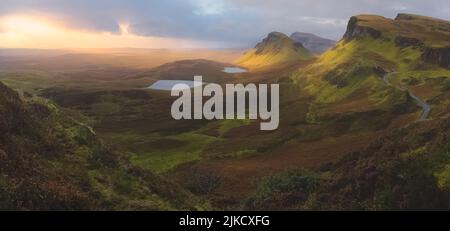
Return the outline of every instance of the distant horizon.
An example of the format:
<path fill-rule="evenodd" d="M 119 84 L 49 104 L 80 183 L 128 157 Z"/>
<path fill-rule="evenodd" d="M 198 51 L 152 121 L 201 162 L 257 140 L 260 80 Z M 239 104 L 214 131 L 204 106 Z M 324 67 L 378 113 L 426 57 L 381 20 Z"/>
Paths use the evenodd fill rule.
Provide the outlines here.
<path fill-rule="evenodd" d="M 142 47 L 144 48 L 136 47 L 131 48 L 123 47 L 101 48 L 32 48 L 10 47 L 0 47 L 0 50 L 7 50 L 14 51 L 12 50 L 37 51 L 70 51 L 75 52 L 96 50 L 101 51 L 105 51 L 109 50 L 113 51 L 128 50 L 132 51 L 133 50 L 137 50 L 146 51 L 144 50 L 153 51 L 165 51 L 163 50 L 172 51 L 184 51 L 195 50 L 218 51 L 242 51 L 253 48 L 251 47 L 234 47 L 212 48 L 205 47 L 191 48 L 148 48 Z M 1 52 L 0 55 L 1 57 Z"/>
<path fill-rule="evenodd" d="M 131 49 L 228 49 L 232 48 L 243 49 L 252 47 L 272 31 L 279 31 L 289 36 L 295 32 L 311 33 L 324 38 L 338 41 L 344 33 L 350 16 L 362 14 L 370 14 L 393 18 L 399 13 L 409 13 L 450 20 L 450 3 L 444 0 L 433 0 L 425 2 L 416 0 L 409 1 L 395 0 L 390 1 L 348 0 L 339 1 L 325 0 L 305 0 L 301 1 L 287 0 L 269 0 L 262 4 L 255 0 L 190 0 L 148 1 L 140 0 L 124 1 L 120 0 L 112 2 L 107 0 L 89 1 L 65 1 L 43 0 L 30 4 L 29 0 L 5 0 L 0 3 L 0 48 L 31 49 L 35 48 L 46 49 L 109 49 L 118 48 Z M 342 5 L 350 6 L 342 9 Z"/>
<path fill-rule="evenodd" d="M 246 46 L 243 45 L 239 46 L 231 46 L 227 47 L 225 46 L 209 47 L 205 46 L 181 47 L 127 47 L 101 47 L 103 46 L 95 47 L 53 47 L 55 48 L 47 47 L 42 48 L 38 47 L 4 47 L 0 45 L 0 50 L 31 50 L 54 51 L 72 51 L 95 50 L 175 50 L 212 50 L 242 50 L 249 49 L 253 48 L 256 44 L 262 40 L 270 33 L 275 32 L 279 32 L 284 34 L 290 36 L 295 33 L 299 33 L 310 34 L 326 39 L 337 41 L 341 40 L 345 32 L 345 29 L 342 33 L 341 37 L 338 39 L 333 39 L 328 37 L 324 37 L 315 33 L 307 31 L 295 31 L 291 33 L 286 33 L 276 30 L 269 32 L 258 40 L 252 45 Z M 430 17 L 438 19 L 447 20 L 427 15 L 414 14 L 417 15 Z M 375 14 L 355 14 L 357 15 L 350 16 L 349 19 L 354 16 L 361 15 L 377 15 Z M 400 13 L 397 13 L 396 16 L 399 14 L 413 14 L 411 13 L 404 12 Z M 395 17 L 384 17 L 386 18 L 395 19 Z M 1 29 L 0 34 L 1 36 Z"/>

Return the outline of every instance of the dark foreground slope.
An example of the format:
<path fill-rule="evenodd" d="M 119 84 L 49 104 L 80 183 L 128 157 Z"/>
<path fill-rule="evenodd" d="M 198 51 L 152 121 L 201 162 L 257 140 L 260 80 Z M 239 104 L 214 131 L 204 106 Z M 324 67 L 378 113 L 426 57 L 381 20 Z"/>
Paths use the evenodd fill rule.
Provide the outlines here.
<path fill-rule="evenodd" d="M 0 210 L 73 210 L 136 209 L 199 209 L 203 205 L 191 195 L 175 185 L 151 173 L 129 165 L 127 160 L 120 154 L 105 146 L 96 136 L 95 132 L 89 127 L 73 119 L 62 110 L 50 102 L 39 98 L 24 98 L 14 91 L 0 83 L 0 187 Z"/>
<path fill-rule="evenodd" d="M 246 209 L 252 209 L 327 210 L 424 210 L 450 209 L 450 155 L 450 119 L 446 118 L 414 124 L 408 127 L 393 131 L 382 137 L 373 141 L 368 148 L 350 153 L 343 159 L 336 164 L 324 167 L 314 172 L 297 169 L 290 170 L 267 178 L 264 182 L 246 202 Z"/>

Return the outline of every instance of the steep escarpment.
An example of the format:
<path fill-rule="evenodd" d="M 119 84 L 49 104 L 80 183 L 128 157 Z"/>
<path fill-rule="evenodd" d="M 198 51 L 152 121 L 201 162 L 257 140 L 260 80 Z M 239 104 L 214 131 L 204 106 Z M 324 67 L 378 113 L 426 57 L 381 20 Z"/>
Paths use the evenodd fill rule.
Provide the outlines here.
<path fill-rule="evenodd" d="M 424 50 L 422 57 L 425 62 L 429 63 L 436 64 L 447 69 L 450 69 L 450 47 L 438 48 L 426 47 Z"/>
<path fill-rule="evenodd" d="M 349 41 L 350 41 L 356 38 L 360 38 L 366 35 L 370 35 L 372 37 L 376 39 L 380 37 L 382 32 L 378 30 L 365 24 L 365 22 L 367 22 L 371 20 L 385 20 L 384 18 L 379 16 L 366 15 L 362 15 L 360 16 L 355 16 L 351 17 L 347 26 L 347 29 L 343 37 L 344 40 Z"/>
<path fill-rule="evenodd" d="M 331 104 L 335 103 L 353 105 L 353 108 L 345 107 L 346 111 L 367 110 L 383 107 L 391 107 L 398 108 L 402 100 L 406 104 L 412 101 L 404 94 L 407 89 L 425 101 L 432 100 L 436 97 L 442 99 L 447 95 L 447 87 L 450 77 L 449 65 L 450 23 L 446 21 L 417 15 L 401 14 L 395 20 L 375 15 L 360 15 L 352 17 L 349 21 L 347 30 L 340 42 L 332 49 L 320 56 L 314 64 L 298 71 L 294 78 L 304 85 L 304 90 L 313 95 L 317 104 Z M 439 116 L 448 114 L 447 100 L 433 100 L 431 116 Z M 382 78 L 386 72 L 393 72 L 392 79 L 397 87 L 397 91 L 383 83 Z M 352 103 L 355 97 L 359 99 L 361 104 Z"/>
<path fill-rule="evenodd" d="M 381 38 L 394 40 L 396 45 L 401 48 L 412 47 L 420 48 L 422 52 L 422 61 L 432 64 L 435 64 L 447 69 L 450 69 L 450 22 L 444 20 L 423 16 L 408 14 L 400 14 L 394 19 L 390 19 L 379 16 L 371 15 L 365 15 L 355 16 L 350 19 L 346 32 L 343 38 L 346 42 L 354 39 L 369 36 L 375 39 Z"/>
<path fill-rule="evenodd" d="M 243 56 L 238 59 L 236 63 L 247 68 L 252 69 L 264 68 L 280 66 L 284 66 L 300 62 L 311 59 L 313 56 L 301 43 L 297 42 L 290 38 L 286 35 L 278 32 L 272 32 L 261 42 L 257 44 L 254 48 L 246 52 Z"/>
<path fill-rule="evenodd" d="M 415 34 L 410 30 L 408 30 L 409 37 L 403 37 L 409 40 L 408 45 L 415 46 L 423 48 L 422 58 L 425 62 L 438 65 L 446 69 L 450 69 L 450 22 L 448 21 L 422 16 L 407 14 L 400 14 L 396 17 L 395 21 L 405 27 L 409 26 L 411 27 L 421 25 L 420 29 L 423 30 L 421 34 L 417 30 Z M 402 38 L 402 36 L 398 36 L 397 38 Z"/>

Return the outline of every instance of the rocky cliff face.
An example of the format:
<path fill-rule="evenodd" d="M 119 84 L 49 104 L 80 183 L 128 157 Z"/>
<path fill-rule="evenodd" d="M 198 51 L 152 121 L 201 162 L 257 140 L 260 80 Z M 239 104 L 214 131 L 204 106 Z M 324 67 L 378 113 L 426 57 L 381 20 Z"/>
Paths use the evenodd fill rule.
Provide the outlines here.
<path fill-rule="evenodd" d="M 352 16 L 348 24 L 346 32 L 343 37 L 344 41 L 349 41 L 355 38 L 364 37 L 362 36 L 368 35 L 376 39 L 380 37 L 382 33 L 379 31 L 371 27 L 365 26 L 364 26 L 359 23 L 362 19 L 356 16 L 353 17 Z"/>
<path fill-rule="evenodd" d="M 424 46 L 424 43 L 418 39 L 417 38 L 413 38 L 401 36 L 397 36 L 395 39 L 395 42 L 397 46 L 402 47 L 414 46 L 415 47 L 420 47 Z"/>
<path fill-rule="evenodd" d="M 425 62 L 435 64 L 447 69 L 450 69 L 450 47 L 438 48 L 432 48 L 426 47 L 423 53 L 422 58 Z"/>
<path fill-rule="evenodd" d="M 450 70 L 450 22 L 443 20 L 418 15 L 406 14 L 399 14 L 394 20 L 374 15 L 361 15 L 352 17 L 348 23 L 347 30 L 343 38 L 346 43 L 356 38 L 361 38 L 369 36 L 375 39 L 380 39 L 382 36 L 385 41 L 393 41 L 397 47 L 403 48 L 410 47 L 414 47 L 422 50 L 422 60 L 427 63 L 434 64 Z"/>

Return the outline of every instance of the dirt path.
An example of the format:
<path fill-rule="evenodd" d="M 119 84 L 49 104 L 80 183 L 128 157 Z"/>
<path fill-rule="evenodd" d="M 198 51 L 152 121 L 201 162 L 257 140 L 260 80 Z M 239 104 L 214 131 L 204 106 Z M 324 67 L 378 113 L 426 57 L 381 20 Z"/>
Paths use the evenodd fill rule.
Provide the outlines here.
<path fill-rule="evenodd" d="M 389 82 L 389 78 L 392 73 L 388 73 L 384 75 L 383 80 L 388 86 L 391 86 L 396 88 L 402 91 L 408 91 L 409 96 L 411 97 L 418 106 L 422 107 L 423 111 L 421 115 L 419 120 L 423 120 L 427 119 L 431 110 L 431 105 L 430 105 L 424 100 L 417 96 L 413 94 L 410 90 L 395 86 Z"/>

